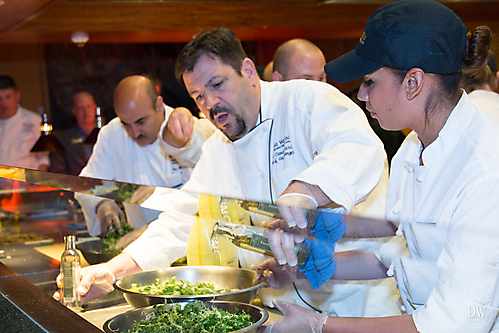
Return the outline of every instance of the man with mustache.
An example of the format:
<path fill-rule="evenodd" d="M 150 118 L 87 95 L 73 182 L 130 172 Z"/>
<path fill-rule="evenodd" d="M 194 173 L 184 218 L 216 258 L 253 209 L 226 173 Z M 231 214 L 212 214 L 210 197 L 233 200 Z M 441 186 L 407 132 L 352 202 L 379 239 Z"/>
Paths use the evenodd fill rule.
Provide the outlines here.
<path fill-rule="evenodd" d="M 333 86 L 321 82 L 298 80 L 271 83 L 260 81 L 254 64 L 246 55 L 239 40 L 232 31 L 225 29 L 201 32 L 184 49 L 177 60 L 176 73 L 201 111 L 221 131 L 215 131 L 202 147 L 202 154 L 189 180 L 177 196 L 186 195 L 189 191 L 286 205 L 291 201 L 307 208 L 329 207 L 341 212 L 353 212 L 367 216 L 384 216 L 385 189 L 378 185 L 383 174 L 385 157 L 382 144 L 370 127 L 361 109 Z M 194 217 L 184 223 L 174 210 L 164 212 L 159 219 L 150 224 L 145 233 L 111 261 L 82 270 L 83 277 L 78 288 L 84 302 L 111 290 L 114 279 L 137 272 L 162 267 L 185 255 L 188 233 Z M 246 252 L 240 259 L 242 267 L 251 268 L 262 261 L 261 255 Z M 286 214 L 288 222 L 303 223 L 303 215 Z M 260 224 L 261 220 L 253 219 L 254 224 Z"/>
<path fill-rule="evenodd" d="M 195 119 L 187 109 L 167 107 L 151 81 L 145 77 L 136 75 L 124 78 L 115 89 L 114 104 L 117 116 L 101 129 L 92 154 L 85 168 L 81 171 L 80 176 L 97 178 L 144 185 L 179 188 L 188 180 L 193 166 L 199 157 L 202 144 L 215 128 L 207 121 Z M 90 235 L 95 236 L 106 230 L 109 225 L 120 226 L 120 220 L 125 221 L 125 216 L 114 201 L 77 193 L 76 197 L 82 206 Z M 158 212 L 150 212 L 151 217 L 140 218 L 140 214 L 135 213 L 133 223 L 136 228 L 148 223 L 157 216 Z M 160 132 L 165 140 L 157 140 Z M 130 216 L 130 208 L 126 211 Z"/>

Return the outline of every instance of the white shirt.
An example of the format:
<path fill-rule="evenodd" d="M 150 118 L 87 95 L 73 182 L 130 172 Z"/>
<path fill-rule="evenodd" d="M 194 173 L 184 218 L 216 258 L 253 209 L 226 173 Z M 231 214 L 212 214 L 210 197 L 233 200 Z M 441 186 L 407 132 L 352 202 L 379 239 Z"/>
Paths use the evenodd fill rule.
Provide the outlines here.
<path fill-rule="evenodd" d="M 421 332 L 488 332 L 496 319 L 499 303 L 499 151 L 496 146 L 499 141 L 498 121 L 470 101 L 467 95 L 463 95 L 434 142 L 424 149 L 422 156 L 424 166 L 419 166 L 419 157 L 422 147 L 414 131 L 409 135 L 392 161 L 387 202 L 387 219 L 400 223 L 399 234 L 403 230 L 407 243 L 409 255 L 395 258 L 392 263 L 406 312 L 412 314 L 416 327 Z"/>
<path fill-rule="evenodd" d="M 366 197 L 378 183 L 383 175 L 385 156 L 382 144 L 369 125 L 364 114 L 351 100 L 329 84 L 304 80 L 293 80 L 286 82 L 261 82 L 261 109 L 257 126 L 242 138 L 234 142 L 230 141 L 224 134 L 218 131 L 208 139 L 203 147 L 203 152 L 190 181 L 185 185 L 185 189 L 197 192 L 265 202 L 274 202 L 292 180 L 300 180 L 320 187 L 329 198 L 349 211 Z M 379 202 L 373 203 L 383 212 L 385 201 L 384 196 L 378 196 Z"/>
<path fill-rule="evenodd" d="M 35 145 L 41 134 L 40 125 L 41 127 L 41 116 L 36 113 L 23 108 L 19 107 L 15 115 L 6 119 L 0 119 L 0 164 L 24 168 L 37 169 L 40 165 L 44 164 L 48 165 L 48 156 L 44 156 L 40 160 L 40 155 L 35 153 L 30 152 L 34 145 Z"/>
<path fill-rule="evenodd" d="M 232 142 L 218 130 L 204 143 L 202 155 L 191 176 L 180 192 L 189 191 L 273 203 L 289 184 L 294 179 L 317 185 L 335 202 L 343 206 L 343 211 L 349 211 L 366 197 L 365 201 L 359 204 L 359 211 L 371 216 L 384 216 L 386 179 L 377 186 L 385 170 L 385 153 L 381 142 L 371 129 L 363 112 L 357 105 L 331 85 L 324 83 L 302 80 L 283 82 L 261 82 L 261 109 L 257 126 L 242 138 Z M 186 244 L 192 217 L 172 217 L 165 211 L 147 230 L 142 237 L 124 250 L 145 270 L 161 267 L 186 254 Z M 244 256 L 240 256 L 241 265 L 247 268 L 262 261 L 263 256 L 245 251 Z M 179 198 L 155 199 L 160 202 L 168 201 L 168 205 L 174 207 L 189 206 L 196 212 L 196 199 L 184 199 L 191 204 L 171 203 Z M 364 290 L 356 290 L 360 304 L 364 304 Z M 163 233 L 165 237 L 159 237 L 158 233 Z"/>
<path fill-rule="evenodd" d="M 193 168 L 181 168 L 174 159 L 163 150 L 158 139 L 148 146 L 141 147 L 130 138 L 119 119 L 115 118 L 100 130 L 93 152 L 85 168 L 81 171 L 80 176 L 144 185 L 167 187 L 180 187 L 187 181 Z M 77 193 L 76 197 L 82 206 L 90 235 L 100 235 L 100 225 L 95 217 L 95 208 L 102 198 Z M 199 133 L 195 133 L 196 143 L 190 146 L 192 152 L 197 151 L 197 158 L 199 158 L 200 150 L 200 144 L 204 140 L 198 139 Z M 160 138 L 162 132 L 173 109 L 165 105 L 165 119 L 158 134 Z M 150 218 L 144 221 L 133 221 L 134 226 L 139 227 L 144 224 L 150 222 Z M 159 212 L 155 212 L 151 217 L 156 218 Z M 126 212 L 134 205 L 129 204 Z M 133 216 L 140 216 L 136 212 Z"/>
<path fill-rule="evenodd" d="M 474 102 L 481 106 L 484 110 L 488 112 L 495 117 L 499 119 L 499 95 L 497 92 L 485 90 L 478 89 L 473 91 L 469 94 L 469 98 Z"/>

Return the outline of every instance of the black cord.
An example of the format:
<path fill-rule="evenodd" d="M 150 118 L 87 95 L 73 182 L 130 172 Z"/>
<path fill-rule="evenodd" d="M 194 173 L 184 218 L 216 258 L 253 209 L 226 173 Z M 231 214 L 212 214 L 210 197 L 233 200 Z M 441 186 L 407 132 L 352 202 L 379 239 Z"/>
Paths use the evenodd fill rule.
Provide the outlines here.
<path fill-rule="evenodd" d="M 307 305 L 314 310 L 320 313 L 324 312 L 316 308 L 303 299 L 303 298 L 298 291 L 297 286 L 296 288 L 295 282 L 293 282 L 293 286 L 295 290 L 295 291 L 301 300 Z"/>

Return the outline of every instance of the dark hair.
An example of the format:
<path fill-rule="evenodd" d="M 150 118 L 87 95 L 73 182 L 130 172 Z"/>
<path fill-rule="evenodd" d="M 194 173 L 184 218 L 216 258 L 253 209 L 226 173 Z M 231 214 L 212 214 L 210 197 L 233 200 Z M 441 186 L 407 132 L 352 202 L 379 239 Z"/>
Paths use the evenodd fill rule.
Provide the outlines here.
<path fill-rule="evenodd" d="M 206 54 L 213 58 L 217 58 L 223 63 L 229 65 L 240 75 L 242 75 L 241 70 L 243 61 L 247 56 L 239 40 L 232 31 L 224 28 L 219 28 L 209 31 L 204 31 L 197 35 L 193 40 L 186 44 L 177 59 L 175 67 L 175 75 L 178 81 L 183 84 L 182 75 L 188 71 L 192 71 L 194 67 L 202 56 Z"/>
<path fill-rule="evenodd" d="M 432 90 L 427 100 L 425 107 L 425 119 L 427 123 L 431 115 L 437 107 L 438 102 L 440 98 L 444 99 L 452 103 L 456 102 L 460 96 L 460 91 L 459 86 L 461 75 L 460 73 L 456 73 L 452 74 L 430 74 L 435 76 L 439 82 L 439 89 Z M 409 70 L 386 67 L 389 70 L 395 74 L 399 79 L 401 83 L 402 83 L 406 75 Z"/>
<path fill-rule="evenodd" d="M 486 26 L 480 26 L 468 32 L 467 37 L 468 48 L 464 60 L 464 65 L 462 70 L 461 87 L 467 91 L 468 93 L 488 85 L 492 87 L 493 83 L 493 74 L 490 67 L 488 65 L 490 47 L 492 40 L 492 31 Z"/>
<path fill-rule="evenodd" d="M 0 77 L 0 88 L 1 90 L 11 88 L 15 90 L 16 91 L 18 90 L 15 82 L 10 76 L 2 75 Z"/>

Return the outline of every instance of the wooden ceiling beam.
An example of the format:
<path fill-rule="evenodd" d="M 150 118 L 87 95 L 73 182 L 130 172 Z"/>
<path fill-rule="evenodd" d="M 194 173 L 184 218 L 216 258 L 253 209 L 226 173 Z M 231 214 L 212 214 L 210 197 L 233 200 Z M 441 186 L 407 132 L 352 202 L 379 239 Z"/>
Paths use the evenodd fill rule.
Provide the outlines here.
<path fill-rule="evenodd" d="M 11 31 L 42 14 L 43 12 L 51 7 L 66 1 L 64 0 L 24 0 L 20 1 L 4 0 L 0 2 L 0 33 Z"/>
<path fill-rule="evenodd" d="M 44 10 L 42 14 L 30 20 L 26 17 L 21 26 L 6 33 L 0 33 L 0 43 L 70 43 L 70 36 L 74 31 L 83 30 L 89 34 L 91 43 L 143 43 L 166 42 L 185 42 L 200 31 L 222 26 L 234 30 L 242 40 L 256 39 L 261 40 L 281 40 L 294 37 L 302 37 L 312 39 L 342 39 L 357 38 L 361 35 L 368 17 L 383 4 L 366 3 L 362 4 L 325 4 L 307 1 L 278 1 L 274 2 L 258 1 L 183 1 L 161 2 L 108 2 L 86 1 L 67 1 Z M 447 6 L 456 12 L 470 28 L 482 24 L 488 24 L 495 32 L 499 31 L 499 2 L 477 2 L 446 2 Z M 62 0 L 24 0 L 30 2 L 54 2 Z M 4 16 L 0 6 L 0 18 Z"/>

